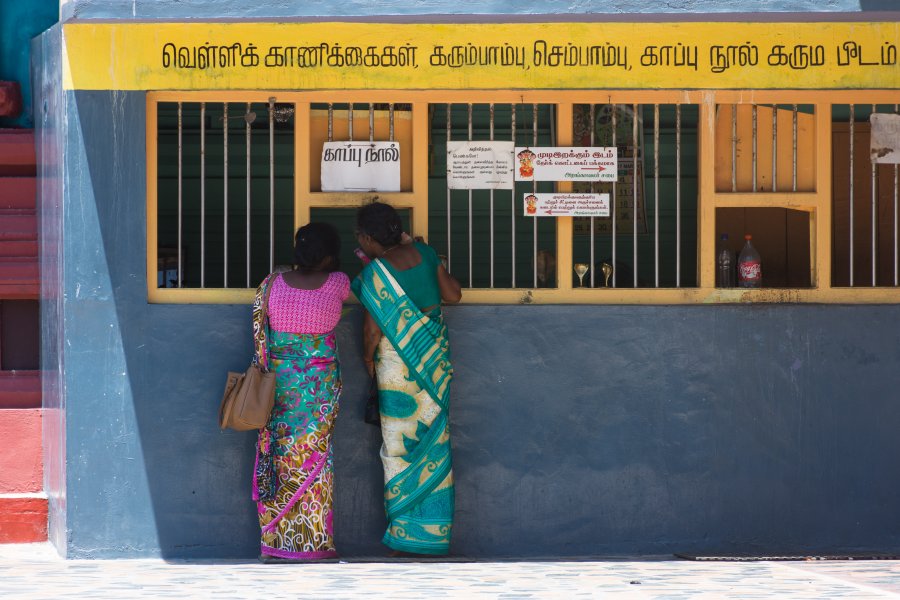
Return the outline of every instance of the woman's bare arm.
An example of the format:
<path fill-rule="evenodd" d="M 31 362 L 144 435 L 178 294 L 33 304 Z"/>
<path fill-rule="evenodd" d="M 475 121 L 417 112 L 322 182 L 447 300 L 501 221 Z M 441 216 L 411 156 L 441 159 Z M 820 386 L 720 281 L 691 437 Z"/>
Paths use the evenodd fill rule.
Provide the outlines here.
<path fill-rule="evenodd" d="M 438 280 L 441 297 L 445 303 L 454 304 L 459 302 L 462 296 L 460 283 L 451 275 L 441 263 L 438 267 Z"/>
<path fill-rule="evenodd" d="M 375 372 L 374 365 L 374 359 L 375 353 L 383 335 L 380 328 L 368 311 L 366 311 L 364 317 L 363 340 L 363 358 L 366 369 L 370 376 L 374 376 Z"/>

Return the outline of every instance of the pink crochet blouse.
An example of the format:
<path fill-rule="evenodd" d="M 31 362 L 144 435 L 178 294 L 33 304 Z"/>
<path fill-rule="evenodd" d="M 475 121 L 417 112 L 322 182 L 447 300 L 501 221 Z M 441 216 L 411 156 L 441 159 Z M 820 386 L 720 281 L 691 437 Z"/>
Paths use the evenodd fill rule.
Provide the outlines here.
<path fill-rule="evenodd" d="M 350 284 L 348 276 L 341 272 L 333 272 L 319 288 L 312 290 L 295 289 L 285 282 L 280 273 L 274 281 L 268 304 L 269 322 L 271 328 L 276 331 L 303 334 L 321 334 L 330 332 L 335 328 L 341 316 L 342 304 L 349 297 Z"/>

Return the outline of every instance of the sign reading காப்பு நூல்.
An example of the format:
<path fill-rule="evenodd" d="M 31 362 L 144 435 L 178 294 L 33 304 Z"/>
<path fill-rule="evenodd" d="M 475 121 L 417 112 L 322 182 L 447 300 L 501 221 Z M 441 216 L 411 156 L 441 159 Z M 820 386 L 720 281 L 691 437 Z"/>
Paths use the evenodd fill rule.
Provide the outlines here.
<path fill-rule="evenodd" d="M 795 89 L 900 88 L 897 45 L 900 41 L 900 22 L 816 23 L 748 23 L 744 22 L 427 24 L 417 23 L 162 23 L 68 23 L 64 25 L 64 88 L 69 89 L 155 90 L 278 89 L 523 89 L 670 88 L 743 89 L 790 88 Z"/>

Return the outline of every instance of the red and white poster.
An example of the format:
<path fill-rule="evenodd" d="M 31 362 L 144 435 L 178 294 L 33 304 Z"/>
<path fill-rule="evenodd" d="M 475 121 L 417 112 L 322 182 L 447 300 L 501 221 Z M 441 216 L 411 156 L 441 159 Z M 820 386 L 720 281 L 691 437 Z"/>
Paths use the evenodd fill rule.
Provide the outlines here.
<path fill-rule="evenodd" d="M 515 181 L 573 181 L 616 181 L 618 173 L 617 160 L 617 148 L 613 147 L 515 147 Z"/>
<path fill-rule="evenodd" d="M 606 193 L 602 194 L 584 193 L 525 193 L 524 198 L 524 216 L 541 217 L 547 216 L 556 217 L 570 216 L 575 217 L 608 217 L 610 213 L 610 195 Z"/>

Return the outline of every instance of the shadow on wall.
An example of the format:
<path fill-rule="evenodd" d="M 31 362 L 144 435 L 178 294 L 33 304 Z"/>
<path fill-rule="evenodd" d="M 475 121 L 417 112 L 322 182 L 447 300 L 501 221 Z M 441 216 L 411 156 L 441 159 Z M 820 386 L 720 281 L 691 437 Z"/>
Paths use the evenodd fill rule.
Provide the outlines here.
<path fill-rule="evenodd" d="M 214 558 L 255 557 L 259 550 L 259 527 L 250 495 L 255 433 L 218 430 L 217 412 L 227 370 L 245 370 L 252 351 L 249 305 L 182 305 L 148 304 L 146 296 L 145 203 L 144 97 L 142 93 L 75 92 L 78 120 L 85 156 L 73 156 L 72 172 L 90 174 L 69 178 L 74 220 L 65 252 L 74 265 L 69 286 L 81 290 L 69 296 L 67 311 L 77 317 L 67 332 L 79 340 L 68 379 L 69 472 L 68 477 L 70 558 L 98 558 L 149 555 Z M 336 472 L 336 542 L 344 555 L 375 555 L 384 553 L 379 542 L 384 530 L 378 430 L 362 422 L 362 403 L 368 384 L 357 345 L 362 315 L 354 310 L 338 327 L 344 381 L 343 408 L 335 436 Z M 86 376 L 82 354 L 118 376 L 96 379 Z"/>

